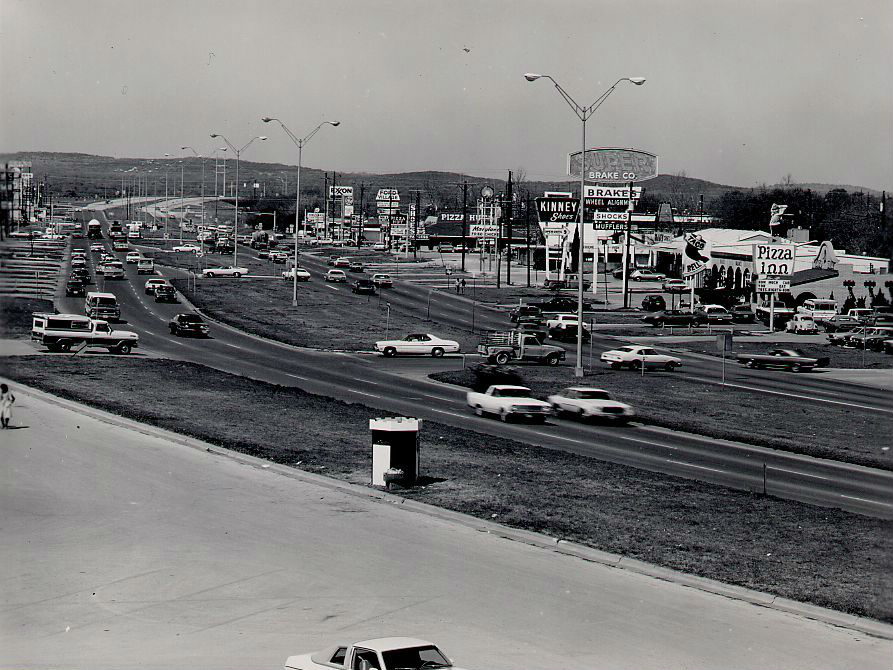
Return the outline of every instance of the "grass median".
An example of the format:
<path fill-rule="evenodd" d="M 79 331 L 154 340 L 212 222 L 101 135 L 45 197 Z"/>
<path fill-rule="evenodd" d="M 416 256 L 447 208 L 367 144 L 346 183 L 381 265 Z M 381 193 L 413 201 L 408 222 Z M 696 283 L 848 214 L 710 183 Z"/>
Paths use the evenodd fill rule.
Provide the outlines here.
<path fill-rule="evenodd" d="M 887 567 L 893 548 L 893 523 L 640 470 L 479 434 L 433 422 L 424 422 L 421 434 L 421 465 L 429 484 L 400 493 L 404 496 L 513 527 L 540 532 L 681 571 L 885 621 L 893 621 L 893 575 Z M 122 415 L 269 460 L 359 484 L 368 482 L 371 453 L 368 419 L 386 412 L 232 375 L 188 363 L 164 360 L 96 357 L 85 358 L 28 356 L 3 359 L 1 373 L 16 381 Z"/>
<path fill-rule="evenodd" d="M 643 376 L 637 372 L 596 369 L 588 372 L 582 382 L 573 378 L 568 368 L 522 367 L 517 370 L 536 396 L 542 399 L 569 386 L 586 385 L 608 390 L 614 398 L 632 405 L 637 411 L 637 420 L 652 425 L 797 453 L 889 470 L 893 470 L 893 455 L 890 451 L 890 423 L 887 417 L 875 412 L 853 412 L 847 408 L 806 403 L 794 398 L 775 396 L 768 400 L 765 395 L 731 387 L 721 387 L 685 379 L 684 372 L 668 373 L 647 373 Z M 476 378 L 472 369 L 431 374 L 432 379 L 471 388 Z"/>

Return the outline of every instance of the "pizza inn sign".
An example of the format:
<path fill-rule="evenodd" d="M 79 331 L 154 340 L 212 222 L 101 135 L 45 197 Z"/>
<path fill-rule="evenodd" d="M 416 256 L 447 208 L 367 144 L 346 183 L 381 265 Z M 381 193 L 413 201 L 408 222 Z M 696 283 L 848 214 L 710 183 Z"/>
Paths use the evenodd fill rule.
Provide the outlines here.
<path fill-rule="evenodd" d="M 605 183 L 624 183 L 644 181 L 658 176 L 658 157 L 650 153 L 633 149 L 609 148 L 586 149 L 585 155 L 581 152 L 570 153 L 568 157 L 568 175 L 579 178 L 581 173 L 581 161 L 584 169 L 583 179 Z"/>

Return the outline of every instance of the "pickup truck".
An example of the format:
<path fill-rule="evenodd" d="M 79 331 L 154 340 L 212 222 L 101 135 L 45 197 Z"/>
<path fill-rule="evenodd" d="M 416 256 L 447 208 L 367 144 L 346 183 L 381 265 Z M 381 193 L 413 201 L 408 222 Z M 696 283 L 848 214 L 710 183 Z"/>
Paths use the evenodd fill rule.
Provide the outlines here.
<path fill-rule="evenodd" d="M 72 349 L 83 345 L 89 348 L 106 348 L 110 353 L 127 354 L 134 348 L 138 347 L 138 335 L 130 331 L 112 329 L 108 322 L 74 314 L 61 314 L 33 313 L 31 339 L 39 342 L 52 352 L 70 351 Z"/>
<path fill-rule="evenodd" d="M 769 350 L 766 354 L 743 353 L 736 356 L 738 363 L 751 368 L 771 368 L 788 370 L 795 372 L 813 369 L 819 367 L 827 367 L 830 361 L 828 357 L 818 358 L 808 357 L 799 350 L 793 349 L 774 348 Z"/>
<path fill-rule="evenodd" d="M 476 415 L 493 414 L 498 415 L 502 421 L 507 422 L 511 418 L 525 418 L 542 423 L 552 412 L 552 404 L 531 397 L 531 391 L 528 387 L 509 385 L 491 385 L 484 393 L 469 391 L 467 395 L 467 405 L 472 408 Z"/>
<path fill-rule="evenodd" d="M 520 361 L 530 361 L 554 366 L 559 364 L 566 356 L 566 351 L 562 348 L 556 346 L 543 344 L 539 338 L 533 334 L 521 333 L 517 331 L 487 333 L 478 346 L 478 353 L 485 358 L 488 362 L 503 365 L 513 360 Z"/>
<path fill-rule="evenodd" d="M 432 643 L 419 639 L 404 637 L 392 637 L 368 640 L 348 645 L 334 645 L 314 653 L 287 657 L 284 670 L 413 670 L 449 668 L 460 670 L 454 666 L 448 657 Z"/>
<path fill-rule="evenodd" d="M 795 312 L 792 308 L 786 306 L 778 301 L 776 301 L 774 307 L 774 328 L 782 328 L 790 318 L 792 318 Z M 769 325 L 771 308 L 770 301 L 765 301 L 755 308 L 755 316 L 766 325 Z"/>

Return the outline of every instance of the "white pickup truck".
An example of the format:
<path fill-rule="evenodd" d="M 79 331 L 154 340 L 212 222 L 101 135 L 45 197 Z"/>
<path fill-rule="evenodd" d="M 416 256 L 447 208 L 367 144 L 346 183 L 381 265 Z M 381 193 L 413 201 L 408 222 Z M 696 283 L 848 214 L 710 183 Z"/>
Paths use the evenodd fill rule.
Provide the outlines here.
<path fill-rule="evenodd" d="M 449 658 L 432 643 L 418 639 L 403 637 L 391 637 L 368 640 L 349 645 L 335 645 L 311 654 L 291 656 L 286 661 L 284 670 L 432 670 L 446 668 L 461 670 L 453 666 Z"/>
<path fill-rule="evenodd" d="M 107 321 L 91 319 L 85 316 L 73 314 L 61 314 L 33 313 L 31 339 L 39 342 L 52 352 L 61 352 L 84 346 L 88 348 L 105 348 L 111 353 L 128 354 L 138 346 L 138 335 L 130 331 L 112 329 Z"/>
<path fill-rule="evenodd" d="M 531 397 L 531 391 L 528 387 L 509 385 L 492 385 L 483 393 L 473 391 L 467 392 L 467 403 L 479 417 L 485 414 L 497 414 L 501 420 L 505 422 L 512 418 L 523 418 L 542 423 L 552 412 L 552 404 Z"/>

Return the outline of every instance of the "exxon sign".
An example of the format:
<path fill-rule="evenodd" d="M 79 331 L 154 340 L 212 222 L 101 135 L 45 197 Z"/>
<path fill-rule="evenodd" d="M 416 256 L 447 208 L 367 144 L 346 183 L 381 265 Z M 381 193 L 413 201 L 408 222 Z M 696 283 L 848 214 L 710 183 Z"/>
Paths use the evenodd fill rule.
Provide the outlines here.
<path fill-rule="evenodd" d="M 584 179 L 602 183 L 624 183 L 644 181 L 658 176 L 658 159 L 656 155 L 635 149 L 607 148 L 586 149 L 584 162 L 585 168 Z M 580 177 L 582 151 L 569 154 L 568 160 L 568 175 L 575 177 Z"/>
<path fill-rule="evenodd" d="M 536 198 L 536 202 L 539 220 L 540 223 L 564 223 L 576 221 L 578 219 L 579 205 L 579 198 L 553 197 L 545 197 L 543 198 Z"/>

